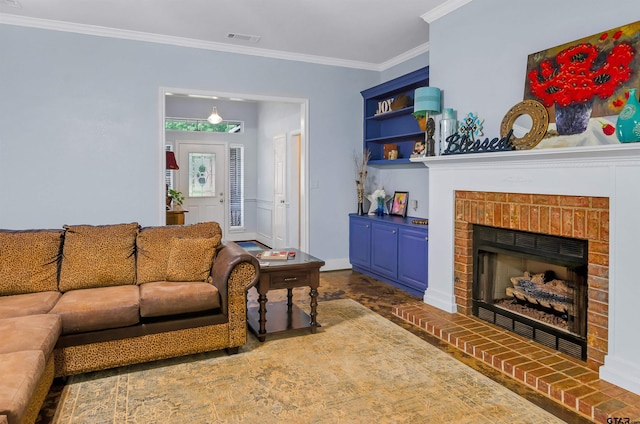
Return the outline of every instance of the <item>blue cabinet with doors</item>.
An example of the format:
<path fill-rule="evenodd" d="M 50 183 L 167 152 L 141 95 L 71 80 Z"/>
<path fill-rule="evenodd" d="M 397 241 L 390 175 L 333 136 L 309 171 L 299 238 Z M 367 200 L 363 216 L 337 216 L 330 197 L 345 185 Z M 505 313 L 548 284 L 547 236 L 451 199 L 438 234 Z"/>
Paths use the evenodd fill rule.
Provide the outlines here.
<path fill-rule="evenodd" d="M 354 270 L 391 284 L 419 296 L 423 296 L 428 284 L 427 276 L 428 266 L 428 225 L 412 224 L 415 217 L 404 217 L 386 215 L 382 217 L 375 216 L 351 214 L 349 227 L 350 253 L 350 261 Z"/>
<path fill-rule="evenodd" d="M 365 268 L 369 268 L 371 263 L 371 252 L 370 248 L 371 240 L 371 222 L 364 220 L 350 220 L 349 245 L 349 255 L 352 265 Z"/>
<path fill-rule="evenodd" d="M 397 279 L 398 273 L 398 225 L 393 223 L 388 223 L 376 220 L 372 223 L 371 236 L 371 270 L 375 273 L 391 279 Z"/>

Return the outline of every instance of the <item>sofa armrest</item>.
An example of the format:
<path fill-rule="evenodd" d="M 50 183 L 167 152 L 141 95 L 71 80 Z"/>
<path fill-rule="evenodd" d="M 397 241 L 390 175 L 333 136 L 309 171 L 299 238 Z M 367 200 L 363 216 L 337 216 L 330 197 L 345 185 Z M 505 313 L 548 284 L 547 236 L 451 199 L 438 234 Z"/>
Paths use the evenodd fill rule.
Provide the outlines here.
<path fill-rule="evenodd" d="M 212 271 L 213 284 L 219 291 L 221 298 L 221 306 L 223 313 L 229 314 L 229 303 L 233 297 L 240 296 L 245 299 L 246 291 L 257 283 L 259 275 L 259 263 L 256 257 L 252 255 L 233 242 L 226 242 L 218 251 L 213 264 Z"/>

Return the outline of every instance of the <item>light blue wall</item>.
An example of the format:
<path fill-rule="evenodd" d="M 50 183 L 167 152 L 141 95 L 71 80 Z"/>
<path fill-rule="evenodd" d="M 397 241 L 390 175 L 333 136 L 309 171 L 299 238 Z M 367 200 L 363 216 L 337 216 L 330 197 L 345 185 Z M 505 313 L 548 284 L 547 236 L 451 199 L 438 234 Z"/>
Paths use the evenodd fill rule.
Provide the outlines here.
<path fill-rule="evenodd" d="M 429 65 L 429 54 L 430 53 L 426 52 L 392 67 L 384 70 L 380 74 L 380 83 L 385 82 L 392 79 L 406 74 Z"/>
<path fill-rule="evenodd" d="M 310 192 L 310 252 L 326 260 L 348 257 L 348 213 L 355 211 L 352 152 L 362 148 L 362 100 L 359 91 L 379 83 L 380 73 L 376 72 L 264 58 L 142 42 L 107 38 L 0 24 L 0 94 L 0 179 L 3 183 L 3 204 L 0 210 L 0 228 L 58 228 L 64 224 L 100 224 L 137 221 L 144 225 L 161 225 L 165 217 L 162 208 L 163 191 L 157 181 L 163 175 L 159 87 L 175 87 L 198 90 L 309 99 L 309 132 L 310 180 L 318 183 Z"/>
<path fill-rule="evenodd" d="M 518 2 L 506 0 L 474 0 L 463 7 L 430 24 L 430 84 L 442 88 L 444 107 L 456 108 L 458 115 L 476 112 L 484 120 L 485 136 L 492 138 L 498 136 L 500 123 L 510 108 L 523 100 L 527 55 L 622 25 L 640 20 L 640 6 L 636 0 L 617 0 L 606 5 L 599 0 L 541 0 L 533 2 Z"/>

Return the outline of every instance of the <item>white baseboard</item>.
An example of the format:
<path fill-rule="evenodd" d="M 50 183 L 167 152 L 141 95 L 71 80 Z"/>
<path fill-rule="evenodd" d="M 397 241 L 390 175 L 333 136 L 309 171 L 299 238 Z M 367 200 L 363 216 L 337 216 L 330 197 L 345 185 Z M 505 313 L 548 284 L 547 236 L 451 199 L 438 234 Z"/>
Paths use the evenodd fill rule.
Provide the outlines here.
<path fill-rule="evenodd" d="M 331 259 L 325 260 L 325 266 L 321 267 L 320 271 L 333 271 L 338 270 L 351 269 L 351 265 L 348 258 L 339 258 L 337 259 Z"/>
<path fill-rule="evenodd" d="M 600 378 L 636 394 L 640 396 L 640 366 L 637 361 L 634 362 L 614 357 L 610 354 L 605 357 L 605 364 L 600 367 L 599 374 Z"/>
<path fill-rule="evenodd" d="M 255 240 L 267 246 L 271 247 L 275 244 L 273 244 L 273 239 L 261 234 L 256 234 Z"/>
<path fill-rule="evenodd" d="M 455 299 L 451 294 L 437 291 L 432 288 L 427 288 L 426 292 L 423 298 L 425 303 L 450 313 L 454 313 L 458 311 L 457 310 Z"/>
<path fill-rule="evenodd" d="M 231 232 L 227 232 L 225 239 L 225 240 L 232 241 L 245 241 L 256 240 L 256 233 L 252 232 L 251 233 L 247 232 L 241 232 L 235 233 Z"/>

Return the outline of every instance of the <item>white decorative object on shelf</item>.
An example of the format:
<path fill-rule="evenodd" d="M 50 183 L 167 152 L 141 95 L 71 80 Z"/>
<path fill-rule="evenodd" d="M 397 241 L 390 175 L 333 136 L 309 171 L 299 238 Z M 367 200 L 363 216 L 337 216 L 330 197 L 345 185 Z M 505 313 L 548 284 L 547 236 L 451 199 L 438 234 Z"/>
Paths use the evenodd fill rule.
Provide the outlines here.
<path fill-rule="evenodd" d="M 478 137 L 483 135 L 483 124 L 484 120 L 479 118 L 476 114 L 470 112 L 459 124 L 458 131 L 463 135 L 467 135 L 468 139 L 474 140 Z"/>
<path fill-rule="evenodd" d="M 367 215 L 376 215 L 377 207 L 377 200 L 380 196 L 384 198 L 384 210 L 385 214 L 388 214 L 388 210 L 387 203 L 391 200 L 391 196 L 387 195 L 383 189 L 376 189 L 373 193 L 365 195 L 365 198 L 370 201 L 370 208 Z"/>

